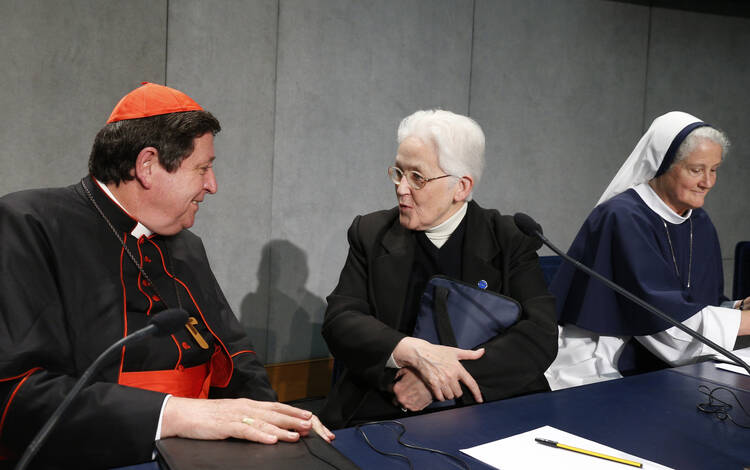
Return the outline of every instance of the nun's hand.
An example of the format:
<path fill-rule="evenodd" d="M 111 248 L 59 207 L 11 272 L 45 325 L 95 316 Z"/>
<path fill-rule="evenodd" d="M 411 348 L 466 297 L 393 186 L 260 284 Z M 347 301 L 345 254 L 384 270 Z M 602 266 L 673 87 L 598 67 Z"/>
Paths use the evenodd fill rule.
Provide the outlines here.
<path fill-rule="evenodd" d="M 397 364 L 401 367 L 411 367 L 416 370 L 436 400 L 442 401 L 461 397 L 463 392 L 461 386 L 461 382 L 471 391 L 477 404 L 483 402 L 478 384 L 460 362 L 462 360 L 475 360 L 480 358 L 485 352 L 484 348 L 474 351 L 439 345 L 435 345 L 421 339 L 412 337 L 405 337 L 397 345 L 393 352 L 393 356 Z"/>
<path fill-rule="evenodd" d="M 407 367 L 399 369 L 396 375 L 396 381 L 393 386 L 393 391 L 395 395 L 394 404 L 410 411 L 420 411 L 432 403 L 433 399 L 431 392 L 419 376 L 413 369 Z"/>

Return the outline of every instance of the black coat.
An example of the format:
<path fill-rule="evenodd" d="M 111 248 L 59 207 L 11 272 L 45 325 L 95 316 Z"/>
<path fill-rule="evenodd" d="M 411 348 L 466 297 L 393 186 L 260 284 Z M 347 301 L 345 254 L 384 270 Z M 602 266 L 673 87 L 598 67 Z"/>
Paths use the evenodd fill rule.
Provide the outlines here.
<path fill-rule="evenodd" d="M 337 286 L 329 297 L 322 332 L 334 357 L 345 366 L 345 371 L 334 385 L 321 413 L 324 423 L 334 428 L 346 426 L 367 399 L 378 402 L 384 416 L 396 416 L 404 414 L 390 402 L 394 369 L 386 368 L 386 363 L 399 341 L 409 334 L 397 330 L 403 311 L 415 250 L 415 233 L 399 225 L 398 208 L 356 217 L 348 231 L 350 249 Z M 557 332 L 554 299 L 547 289 L 536 252 L 541 242 L 525 236 L 518 230 L 510 216 L 503 216 L 496 210 L 483 209 L 474 202 L 469 202 L 462 254 L 462 280 L 474 284 L 485 279 L 489 289 L 515 299 L 523 306 L 520 320 L 505 332 L 482 345 L 486 350 L 481 359 L 461 362 L 478 383 L 485 402 L 550 389 L 543 375 L 557 353 Z M 473 399 L 464 386 L 463 404 L 473 403 Z"/>
<path fill-rule="evenodd" d="M 90 203 L 80 183 L 71 187 L 24 191 L 0 197 L 0 397 L 0 453 L 19 455 L 82 373 L 104 349 L 128 333 L 146 325 L 146 312 L 155 313 L 164 308 L 139 277 L 137 268 L 124 251 L 122 244 Z M 127 348 L 103 368 L 68 410 L 31 467 L 38 468 L 46 461 L 51 466 L 84 468 L 121 466 L 150 460 L 164 394 L 117 384 L 120 371 L 144 371 L 169 369 L 206 362 L 205 354 L 183 327 L 171 337 L 151 338 Z M 131 251 L 151 273 L 153 284 L 160 284 L 159 293 L 169 299 L 169 307 L 175 307 L 177 295 L 188 313 L 198 319 L 198 330 L 220 353 L 226 367 L 217 386 L 211 388 L 210 397 L 245 397 L 261 400 L 276 400 L 264 369 L 222 293 L 211 270 L 201 240 L 186 229 L 173 236 L 155 235 L 138 243 L 130 234 L 136 223 L 87 177 L 86 186 L 120 235 L 125 236 Z M 162 259 L 168 271 L 185 284 L 176 283 L 163 273 Z"/>

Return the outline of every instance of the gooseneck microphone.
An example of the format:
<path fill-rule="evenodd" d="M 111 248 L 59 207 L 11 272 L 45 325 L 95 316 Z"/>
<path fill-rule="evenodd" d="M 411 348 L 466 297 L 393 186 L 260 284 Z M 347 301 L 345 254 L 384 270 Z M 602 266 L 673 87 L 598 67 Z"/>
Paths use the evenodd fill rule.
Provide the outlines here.
<path fill-rule="evenodd" d="M 603 283 L 608 287 L 649 312 L 677 328 L 730 359 L 750 373 L 750 366 L 734 354 L 695 331 L 682 324 L 612 281 L 586 266 L 563 252 L 550 242 L 543 234 L 541 226 L 529 216 L 523 213 L 516 213 L 513 220 L 517 226 L 525 235 L 539 239 L 562 258 L 587 274 Z"/>
<path fill-rule="evenodd" d="M 148 322 L 147 326 L 132 333 L 114 343 L 96 358 L 94 362 L 87 368 L 28 446 L 14 470 L 22 470 L 26 468 L 43 444 L 56 424 L 75 398 L 90 379 L 99 369 L 113 352 L 118 351 L 124 345 L 136 342 L 148 336 L 153 335 L 159 337 L 168 336 L 186 324 L 188 320 L 188 314 L 185 310 L 177 308 L 171 308 L 154 315 Z"/>

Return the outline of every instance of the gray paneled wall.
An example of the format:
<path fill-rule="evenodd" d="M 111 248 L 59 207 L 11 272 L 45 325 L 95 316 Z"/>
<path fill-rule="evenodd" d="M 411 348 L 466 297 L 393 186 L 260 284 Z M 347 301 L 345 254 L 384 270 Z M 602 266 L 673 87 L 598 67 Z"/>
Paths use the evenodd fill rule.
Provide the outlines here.
<path fill-rule="evenodd" d="M 114 0 L 98 1 L 0 0 L 0 108 L 2 115 L 0 130 L 0 194 L 31 187 L 68 185 L 78 181 L 87 171 L 87 160 L 95 136 L 122 95 L 144 80 L 163 83 L 166 53 L 166 1 L 143 0 L 123 2 Z"/>
<path fill-rule="evenodd" d="M 347 253 L 346 229 L 355 215 L 394 205 L 395 197 L 385 171 L 395 155 L 395 129 L 400 119 L 417 109 L 439 107 L 473 115 L 487 133 L 487 168 L 475 195 L 480 204 L 508 213 L 524 210 L 539 220 L 552 240 L 566 247 L 606 185 L 653 117 L 675 108 L 691 112 L 727 130 L 735 146 L 706 205 L 720 233 L 725 263 L 725 278 L 731 280 L 733 248 L 737 240 L 750 239 L 750 224 L 745 216 L 750 167 L 744 162 L 750 149 L 742 132 L 749 126 L 750 93 L 745 84 L 750 68 L 750 20 L 597 0 L 377 0 L 257 0 L 83 1 L 0 0 L 0 84 L 0 105 L 5 112 L 0 132 L 0 194 L 24 188 L 72 184 L 85 173 L 87 156 L 95 134 L 118 99 L 144 79 L 181 88 L 219 117 L 224 127 L 216 142 L 219 192 L 202 205 L 194 231 L 203 236 L 216 276 L 265 362 L 281 362 L 328 355 L 319 333 L 327 295 L 335 285 Z"/>
<path fill-rule="evenodd" d="M 564 247 L 570 244 L 586 216 L 641 135 L 648 40 L 649 9 L 634 5 L 596 0 L 495 1 L 477 1 L 472 78 L 471 114 L 484 128 L 488 138 L 486 174 L 477 192 L 477 201 L 506 213 L 524 211 L 539 221 L 552 240 Z"/>

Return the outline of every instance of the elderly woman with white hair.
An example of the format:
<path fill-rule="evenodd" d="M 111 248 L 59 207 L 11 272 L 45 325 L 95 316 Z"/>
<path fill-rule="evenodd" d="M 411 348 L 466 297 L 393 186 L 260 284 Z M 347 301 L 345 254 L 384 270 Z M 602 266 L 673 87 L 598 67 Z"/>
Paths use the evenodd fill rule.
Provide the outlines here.
<path fill-rule="evenodd" d="M 731 350 L 738 335 L 750 334 L 750 298 L 728 302 L 723 295 L 722 259 L 716 231 L 707 213 L 702 209 L 706 195 L 716 183 L 718 169 L 730 145 L 725 134 L 686 112 L 670 112 L 656 119 L 618 172 L 581 228 L 569 251 L 571 256 L 718 344 Z M 563 265 L 550 286 L 557 299 L 560 336 L 558 356 L 546 375 L 552 389 L 565 388 L 688 363 L 715 351 L 661 320 L 569 265 Z"/>
<path fill-rule="evenodd" d="M 472 190 L 480 179 L 484 163 L 485 138 L 481 128 L 472 119 L 443 110 L 419 111 L 403 120 L 397 130 L 398 149 L 394 164 L 387 172 L 394 185 L 399 206 L 355 218 L 348 232 L 350 250 L 338 284 L 329 297 L 322 333 L 337 361 L 344 365 L 344 371 L 335 384 L 321 413 L 321 420 L 334 428 L 421 411 L 435 402 L 453 401 L 461 405 L 550 390 L 543 374 L 555 356 L 557 340 L 553 298 L 547 289 L 536 253 L 540 243 L 520 233 L 510 217 L 480 206 L 472 200 Z M 511 327 L 470 350 L 434 344 L 412 336 L 423 292 L 431 276 L 442 275 L 490 290 L 514 299 L 520 306 L 520 318 Z"/>

